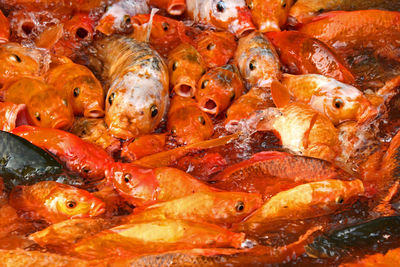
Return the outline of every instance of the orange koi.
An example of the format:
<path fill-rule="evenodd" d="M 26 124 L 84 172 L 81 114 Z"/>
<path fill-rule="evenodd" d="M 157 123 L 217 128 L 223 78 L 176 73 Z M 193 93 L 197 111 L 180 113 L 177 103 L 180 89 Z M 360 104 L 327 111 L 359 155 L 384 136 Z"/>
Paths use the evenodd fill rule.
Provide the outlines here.
<path fill-rule="evenodd" d="M 228 65 L 212 69 L 202 76 L 198 83 L 198 89 L 195 94 L 195 97 L 201 110 L 210 114 L 217 115 L 226 109 L 235 100 L 241 96 L 244 90 L 244 86 L 241 80 L 239 72 L 234 65 Z"/>
<path fill-rule="evenodd" d="M 166 134 L 154 134 L 150 135 L 145 135 L 129 140 L 122 145 L 121 153 L 121 157 L 129 161 L 134 161 L 146 156 L 164 151 L 166 142 Z"/>

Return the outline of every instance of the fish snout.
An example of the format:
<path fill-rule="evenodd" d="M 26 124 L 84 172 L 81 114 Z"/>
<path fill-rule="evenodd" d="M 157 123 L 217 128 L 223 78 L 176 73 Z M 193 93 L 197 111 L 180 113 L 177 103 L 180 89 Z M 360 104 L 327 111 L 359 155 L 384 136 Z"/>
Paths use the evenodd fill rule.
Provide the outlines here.
<path fill-rule="evenodd" d="M 106 207 L 105 203 L 100 200 L 98 200 L 93 204 L 92 208 L 89 213 L 90 218 L 91 217 L 94 217 L 100 215 L 104 213 L 106 209 Z"/>
<path fill-rule="evenodd" d="M 73 125 L 66 119 L 61 119 L 56 121 L 52 124 L 52 128 L 59 129 L 67 129 L 71 127 Z"/>
<path fill-rule="evenodd" d="M 84 117 L 89 118 L 99 118 L 104 117 L 105 113 L 104 109 L 103 109 L 99 103 L 95 103 L 94 105 L 91 105 L 87 107 L 88 108 L 84 110 Z"/>
<path fill-rule="evenodd" d="M 251 12 L 247 8 L 239 9 L 238 10 L 238 17 L 236 23 L 233 23 L 236 25 L 231 25 L 231 27 L 235 35 L 239 38 L 244 36 L 256 30 L 256 28 L 254 24 L 253 24 Z"/>
<path fill-rule="evenodd" d="M 378 112 L 378 111 L 374 106 L 368 105 L 367 108 L 363 109 L 360 113 L 358 117 L 358 124 L 362 124 L 371 120 L 377 116 Z"/>

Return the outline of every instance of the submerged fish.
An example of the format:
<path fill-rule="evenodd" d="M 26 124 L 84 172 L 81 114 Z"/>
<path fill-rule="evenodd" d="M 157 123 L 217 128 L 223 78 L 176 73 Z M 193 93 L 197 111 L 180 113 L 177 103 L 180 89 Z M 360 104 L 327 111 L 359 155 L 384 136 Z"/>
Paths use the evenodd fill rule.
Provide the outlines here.
<path fill-rule="evenodd" d="M 74 119 L 72 108 L 68 100 L 64 98 L 64 96 L 58 93 L 55 88 L 45 83 L 41 80 L 34 78 L 21 78 L 5 84 L 1 92 L 4 101 L 11 102 L 18 104 L 24 104 L 27 106 L 28 116 L 28 122 L 31 124 L 42 127 L 55 128 L 62 128 L 67 129 L 71 127 Z"/>
<path fill-rule="evenodd" d="M 205 222 L 223 225 L 228 225 L 239 222 L 262 205 L 261 195 L 241 192 L 199 192 L 184 197 L 152 205 L 143 209 L 143 211 L 130 215 L 126 218 L 127 222 L 132 223 L 155 220 L 161 220 L 166 218 L 173 219 L 181 219 L 201 222 Z"/>
<path fill-rule="evenodd" d="M 252 19 L 260 32 L 265 32 L 280 31 L 282 26 L 286 23 L 289 11 L 291 8 L 294 1 L 292 0 L 246 0 L 247 4 L 251 11 Z"/>
<path fill-rule="evenodd" d="M 228 108 L 231 103 L 241 96 L 245 89 L 238 70 L 234 65 L 226 65 L 212 69 L 203 75 L 198 83 L 198 89 L 195 94 L 195 97 L 201 110 L 209 114 L 218 115 L 227 108 Z"/>
<path fill-rule="evenodd" d="M 180 96 L 174 96 L 171 101 L 171 105 L 168 113 L 167 128 L 171 133 L 173 137 L 178 143 L 187 145 L 199 142 L 210 138 L 214 132 L 214 126 L 211 119 L 197 104 L 193 99 Z"/>
<path fill-rule="evenodd" d="M 234 61 L 238 67 L 243 79 L 247 82 L 248 88 L 257 87 L 269 87 L 273 80 L 279 80 L 281 75 L 279 56 L 277 54 L 272 44 L 265 36 L 258 32 L 254 32 L 245 37 L 239 39 L 238 47 L 235 53 Z"/>
<path fill-rule="evenodd" d="M 102 117 L 104 114 L 104 94 L 103 89 L 100 83 L 90 70 L 86 67 L 82 65 L 73 63 L 69 58 L 64 58 L 64 63 L 50 69 L 46 74 L 46 81 L 57 89 L 60 94 L 64 96 L 72 106 L 73 111 L 75 115 L 83 115 L 86 117 Z"/>
<path fill-rule="evenodd" d="M 196 91 L 196 86 L 198 81 L 201 77 L 206 71 L 206 67 L 201 55 L 197 52 L 195 48 L 189 44 L 182 43 L 169 53 L 168 58 L 168 67 L 170 75 L 170 83 L 173 87 L 174 92 L 180 96 L 189 97 L 193 97 Z"/>
<path fill-rule="evenodd" d="M 25 184 L 32 184 L 44 180 L 56 180 L 63 172 L 63 168 L 50 154 L 26 140 L 20 137 L 10 133 L 2 131 L 0 131 L 0 176 L 3 177 L 4 184 L 10 189 L 16 185 Z"/>
<path fill-rule="evenodd" d="M 106 99 L 106 113 L 105 120 L 111 133 L 118 138 L 128 138 L 150 133 L 157 127 L 159 123 L 166 113 L 169 99 L 169 77 L 167 67 L 160 56 L 146 44 L 134 40 L 128 37 L 118 36 L 114 36 L 106 38 L 96 43 L 97 55 L 101 62 L 104 64 L 103 75 L 110 85 Z"/>
<path fill-rule="evenodd" d="M 296 101 L 306 104 L 323 114 L 331 120 L 335 126 L 345 121 L 352 120 L 356 121 L 360 123 L 367 121 L 377 115 L 377 111 L 364 94 L 355 87 L 339 82 L 335 79 L 326 77 L 322 75 L 314 74 L 296 75 L 284 74 L 282 80 L 282 86 L 276 83 L 272 84 L 271 89 L 273 100 L 277 107 L 283 107 L 289 102 L 291 96 Z"/>
<path fill-rule="evenodd" d="M 75 187 L 51 181 L 43 181 L 30 186 L 18 186 L 13 189 L 10 195 L 10 202 L 12 206 L 18 210 L 29 212 L 33 218 L 41 218 L 51 223 L 59 222 L 71 218 L 88 217 L 92 217 L 100 215 L 105 212 L 105 204 L 90 193 L 84 190 L 79 189 Z"/>
<path fill-rule="evenodd" d="M 245 0 L 206 0 L 202 1 L 194 0 L 187 0 L 187 11 L 188 17 L 196 22 L 205 22 L 229 31 L 239 37 L 244 35 L 249 32 L 255 30 L 255 26 L 253 24 L 250 11 L 246 5 Z"/>
<path fill-rule="evenodd" d="M 344 181 L 332 179 L 314 182 L 297 186 L 291 189 L 277 193 L 266 202 L 255 212 L 250 215 L 244 222 L 237 225 L 237 229 L 252 229 L 258 225 L 272 223 L 279 220 L 297 220 L 316 217 L 332 213 L 356 197 L 363 195 L 364 191 L 363 183 L 358 179 L 351 181 Z"/>
<path fill-rule="evenodd" d="M 75 252 L 90 258 L 104 258 L 108 256 L 136 256 L 152 252 L 162 252 L 174 250 L 196 248 L 219 247 L 234 247 L 238 248 L 244 240 L 244 233 L 235 233 L 218 226 L 210 224 L 180 220 L 174 220 L 164 219 L 138 223 L 121 225 L 102 232 L 90 238 L 80 241 L 75 247 Z"/>

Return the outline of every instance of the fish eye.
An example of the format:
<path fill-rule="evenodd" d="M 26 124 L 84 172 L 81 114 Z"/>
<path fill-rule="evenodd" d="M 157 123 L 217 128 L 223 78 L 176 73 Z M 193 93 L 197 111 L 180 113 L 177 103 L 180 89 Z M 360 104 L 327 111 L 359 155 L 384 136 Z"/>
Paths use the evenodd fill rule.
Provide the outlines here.
<path fill-rule="evenodd" d="M 224 12 L 225 8 L 225 3 L 223 1 L 219 1 L 216 6 L 217 7 L 217 11 L 220 12 Z"/>
<path fill-rule="evenodd" d="M 88 173 L 90 172 L 90 168 L 89 168 L 86 166 L 85 165 L 82 169 L 83 172 Z"/>
<path fill-rule="evenodd" d="M 177 67 L 178 63 L 179 62 L 175 61 L 172 66 L 172 70 L 175 71 Z"/>
<path fill-rule="evenodd" d="M 124 23 L 127 24 L 131 23 L 131 19 L 129 15 L 124 15 L 123 20 Z"/>
<path fill-rule="evenodd" d="M 209 50 L 209 51 L 214 49 L 216 45 L 213 43 L 211 43 L 207 45 L 207 50 Z"/>
<path fill-rule="evenodd" d="M 76 207 L 77 205 L 77 203 L 73 200 L 68 200 L 66 203 L 66 207 L 70 209 L 72 209 Z"/>
<path fill-rule="evenodd" d="M 338 109 L 342 108 L 344 104 L 342 100 L 339 98 L 335 98 L 333 101 L 333 103 L 334 107 Z"/>
<path fill-rule="evenodd" d="M 236 211 L 241 212 L 243 211 L 245 207 L 243 202 L 241 201 L 239 201 L 237 202 L 235 207 Z"/>
<path fill-rule="evenodd" d="M 235 98 L 236 95 L 234 91 L 231 97 L 230 98 L 231 103 Z"/>
<path fill-rule="evenodd" d="M 287 4 L 286 1 L 287 0 L 282 0 L 282 7 L 285 8 Z"/>
<path fill-rule="evenodd" d="M 255 60 L 251 60 L 249 64 L 249 67 L 251 71 L 255 69 L 256 69 L 256 61 Z"/>
<path fill-rule="evenodd" d="M 174 125 L 171 129 L 171 133 L 174 134 L 176 134 L 176 128 Z"/>
<path fill-rule="evenodd" d="M 157 116 L 158 112 L 158 109 L 156 105 L 152 105 L 150 109 L 152 119 L 153 118 L 156 116 Z"/>
<path fill-rule="evenodd" d="M 35 112 L 35 115 L 34 113 L 35 118 L 39 121 L 41 121 L 40 113 L 39 112 Z"/>
<path fill-rule="evenodd" d="M 124 180 L 126 183 L 130 182 L 131 176 L 131 174 L 127 173 L 124 175 Z"/>
<path fill-rule="evenodd" d="M 164 31 L 168 31 L 169 29 L 169 24 L 167 22 L 163 22 L 162 25 L 162 27 Z"/>
<path fill-rule="evenodd" d="M 253 2 L 251 1 L 248 5 L 249 10 L 250 9 L 253 9 Z"/>
<path fill-rule="evenodd" d="M 112 105 L 113 101 L 115 97 L 115 92 L 111 93 L 108 99 L 109 104 Z"/>
<path fill-rule="evenodd" d="M 201 85 L 201 89 L 204 89 L 207 85 L 209 81 L 208 80 L 204 80 Z"/>
<path fill-rule="evenodd" d="M 341 204 L 345 201 L 344 200 L 343 196 L 338 196 L 335 200 L 336 203 Z"/>
<path fill-rule="evenodd" d="M 205 120 L 203 116 L 199 116 L 198 119 L 201 124 L 204 125 L 206 124 Z"/>
<path fill-rule="evenodd" d="M 18 55 L 14 54 L 11 54 L 10 59 L 19 63 L 23 62 L 22 61 L 21 59 Z"/>
<path fill-rule="evenodd" d="M 78 87 L 74 88 L 73 93 L 74 97 L 78 97 L 80 93 L 80 89 L 81 88 Z"/>

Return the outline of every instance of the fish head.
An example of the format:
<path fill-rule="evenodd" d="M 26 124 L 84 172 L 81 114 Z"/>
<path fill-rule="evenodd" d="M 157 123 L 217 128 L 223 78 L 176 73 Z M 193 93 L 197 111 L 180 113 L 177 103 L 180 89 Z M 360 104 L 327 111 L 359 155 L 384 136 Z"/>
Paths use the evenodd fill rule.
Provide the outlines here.
<path fill-rule="evenodd" d="M 242 36 L 249 32 L 256 30 L 251 18 L 251 13 L 246 4 L 245 0 L 211 0 L 209 1 L 205 1 L 200 11 L 200 15 L 206 20 L 212 24 L 216 26 L 227 30 L 234 34 L 238 37 Z"/>
<path fill-rule="evenodd" d="M 111 87 L 106 98 L 106 112 L 105 121 L 109 128 L 110 133 L 115 137 L 125 139 L 145 134 L 151 133 L 157 126 L 165 114 L 169 99 L 168 95 L 168 91 L 162 82 L 155 77 L 150 75 L 147 71 L 143 70 L 145 74 L 131 73 L 126 74 L 121 80 L 116 82 L 116 85 Z"/>
<path fill-rule="evenodd" d="M 233 192 L 227 193 L 218 193 L 220 197 L 216 197 L 214 201 L 214 205 L 216 208 L 209 212 L 214 213 L 216 217 L 227 217 L 232 218 L 232 223 L 237 222 L 243 219 L 256 210 L 261 206 L 263 202 L 260 194 L 251 193 Z"/>
<path fill-rule="evenodd" d="M 44 127 L 48 128 L 67 129 L 71 127 L 74 119 L 72 108 L 70 104 L 66 98 L 62 97 L 58 94 L 54 88 L 50 87 L 48 89 L 40 92 L 32 97 L 28 105 L 28 114 L 31 122 L 36 126 Z"/>
<path fill-rule="evenodd" d="M 377 111 L 363 93 L 354 87 L 346 85 L 347 86 L 338 86 L 332 89 L 322 90 L 312 96 L 310 104 L 314 108 L 322 112 L 331 120 L 334 125 L 337 125 L 345 121 L 351 120 L 363 122 L 376 116 L 377 115 Z"/>
<path fill-rule="evenodd" d="M 0 82 L 4 82 L 7 78 L 8 79 L 19 76 L 30 75 L 34 76 L 39 74 L 41 67 L 39 61 L 40 54 L 34 50 L 26 48 L 13 43 L 3 44 L 5 45 L 0 46 Z"/>
<path fill-rule="evenodd" d="M 134 204 L 141 204 L 152 201 L 156 196 L 157 191 L 158 187 L 158 183 L 155 177 L 154 169 L 148 169 L 140 168 L 132 164 L 126 163 L 114 163 L 105 173 L 107 181 L 113 184 L 116 190 L 128 200 Z"/>
<path fill-rule="evenodd" d="M 58 214 L 66 218 L 88 217 L 92 217 L 100 215 L 105 212 L 105 203 L 99 199 L 95 197 L 90 193 L 84 190 L 76 188 L 71 186 L 60 184 L 49 196 L 51 200 L 46 202 L 46 204 L 51 205 L 57 210 Z"/>
<path fill-rule="evenodd" d="M 104 96 L 102 87 L 99 81 L 95 77 L 91 76 L 82 75 L 82 76 L 72 79 L 66 83 L 64 87 L 66 92 L 69 92 L 70 95 L 68 99 L 72 100 L 71 103 L 72 108 L 75 114 L 82 114 L 86 117 L 91 118 L 98 118 L 104 116 Z"/>

